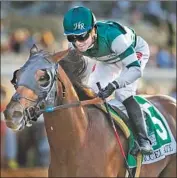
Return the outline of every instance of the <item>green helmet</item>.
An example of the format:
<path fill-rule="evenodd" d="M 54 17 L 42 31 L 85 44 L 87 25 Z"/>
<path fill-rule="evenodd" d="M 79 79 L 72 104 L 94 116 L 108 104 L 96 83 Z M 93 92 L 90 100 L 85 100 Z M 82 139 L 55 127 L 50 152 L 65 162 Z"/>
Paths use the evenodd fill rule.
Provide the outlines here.
<path fill-rule="evenodd" d="M 69 10 L 64 16 L 63 24 L 64 30 L 64 34 L 67 35 L 79 35 L 92 29 L 95 24 L 96 19 L 95 18 L 94 14 L 92 13 L 90 9 L 83 7 L 78 6 Z"/>

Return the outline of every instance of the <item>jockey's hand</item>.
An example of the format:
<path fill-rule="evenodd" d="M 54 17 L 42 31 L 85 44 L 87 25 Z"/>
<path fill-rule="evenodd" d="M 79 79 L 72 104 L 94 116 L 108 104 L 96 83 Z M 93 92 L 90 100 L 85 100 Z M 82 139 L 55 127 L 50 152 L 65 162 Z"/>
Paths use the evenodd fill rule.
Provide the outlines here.
<path fill-rule="evenodd" d="M 116 81 L 112 81 L 114 82 L 108 84 L 105 88 L 100 90 L 98 94 L 99 97 L 103 99 L 104 99 L 110 96 L 115 90 L 119 88 L 118 83 Z"/>

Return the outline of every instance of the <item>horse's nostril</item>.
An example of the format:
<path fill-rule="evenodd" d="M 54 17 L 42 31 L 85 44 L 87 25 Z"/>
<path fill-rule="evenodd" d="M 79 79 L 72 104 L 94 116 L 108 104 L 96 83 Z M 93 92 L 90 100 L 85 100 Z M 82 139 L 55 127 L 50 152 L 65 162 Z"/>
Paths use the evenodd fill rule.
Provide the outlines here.
<path fill-rule="evenodd" d="M 23 115 L 22 112 L 18 111 L 14 111 L 13 115 L 11 116 L 16 119 L 22 118 Z"/>

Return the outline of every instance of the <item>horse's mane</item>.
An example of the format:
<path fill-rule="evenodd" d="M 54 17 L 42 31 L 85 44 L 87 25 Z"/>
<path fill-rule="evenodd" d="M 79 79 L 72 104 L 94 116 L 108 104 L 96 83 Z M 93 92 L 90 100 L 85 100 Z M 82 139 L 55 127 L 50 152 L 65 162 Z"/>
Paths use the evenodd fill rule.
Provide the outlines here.
<path fill-rule="evenodd" d="M 70 51 L 66 57 L 62 59 L 59 63 L 68 76 L 76 91 L 81 101 L 82 100 L 90 99 L 89 98 L 85 93 L 83 89 L 88 87 L 84 85 L 82 81 L 84 80 L 85 76 L 85 72 L 87 68 L 87 63 L 82 55 L 77 52 L 78 51 L 73 50 L 71 51 Z"/>
<path fill-rule="evenodd" d="M 73 84 L 77 83 L 82 84 L 82 80 L 83 80 L 85 76 L 84 75 L 85 70 L 86 72 L 87 65 L 82 55 L 81 55 L 74 50 L 73 50 L 69 52 L 67 56 L 62 59 L 59 63 L 68 76 L 72 83 Z"/>

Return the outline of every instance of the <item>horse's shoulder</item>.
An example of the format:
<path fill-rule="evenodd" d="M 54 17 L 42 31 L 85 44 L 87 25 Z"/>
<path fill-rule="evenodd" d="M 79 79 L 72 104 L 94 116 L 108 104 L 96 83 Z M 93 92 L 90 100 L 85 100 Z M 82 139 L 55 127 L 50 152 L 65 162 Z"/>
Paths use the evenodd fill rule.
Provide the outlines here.
<path fill-rule="evenodd" d="M 99 109 L 99 106 L 93 105 L 88 105 L 90 106 L 86 106 L 87 113 L 99 115 L 103 115 L 102 116 L 106 113 L 104 113 L 102 109 L 101 111 L 101 106 Z"/>
<path fill-rule="evenodd" d="M 93 105 L 88 105 L 90 106 L 86 106 L 85 109 L 86 112 L 88 117 L 88 120 L 92 121 L 93 120 L 98 121 L 96 120 L 100 121 L 98 122 L 105 121 L 106 115 L 103 111 L 102 109 L 101 111 L 101 106 L 99 109 L 99 106 Z"/>

